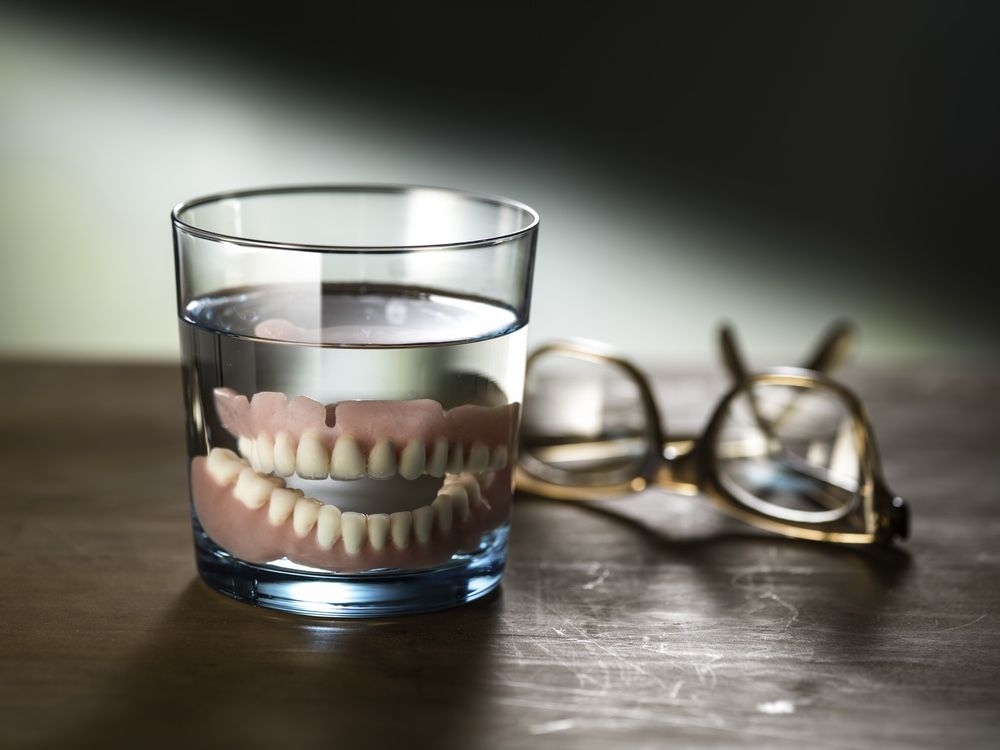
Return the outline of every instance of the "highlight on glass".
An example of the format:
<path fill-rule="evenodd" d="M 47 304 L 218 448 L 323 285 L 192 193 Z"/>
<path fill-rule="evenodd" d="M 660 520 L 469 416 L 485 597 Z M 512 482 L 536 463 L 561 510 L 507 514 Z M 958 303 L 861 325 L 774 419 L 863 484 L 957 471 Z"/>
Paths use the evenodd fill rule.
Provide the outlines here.
<path fill-rule="evenodd" d="M 511 199 L 437 187 L 385 185 L 327 185 L 259 189 L 215 195 L 183 203 L 173 210 L 178 306 L 187 412 L 192 520 L 199 573 L 211 586 L 230 596 L 264 606 L 315 615 L 366 616 L 438 609 L 481 597 L 499 584 L 506 560 L 517 432 L 523 389 L 529 304 L 539 216 L 531 208 Z"/>
<path fill-rule="evenodd" d="M 672 435 L 664 429 L 649 380 L 636 366 L 603 344 L 578 340 L 554 342 L 535 349 L 528 358 L 524 417 L 516 479 L 518 490 L 564 500 L 604 499 L 644 490 L 652 486 L 687 495 L 703 495 L 723 511 L 743 521 L 789 537 L 853 544 L 888 543 L 908 536 L 908 507 L 884 483 L 870 420 L 856 394 L 824 374 L 842 355 L 851 330 L 847 324 L 834 325 L 802 368 L 785 367 L 749 374 L 730 328 L 721 329 L 722 358 L 733 380 L 699 437 Z"/>

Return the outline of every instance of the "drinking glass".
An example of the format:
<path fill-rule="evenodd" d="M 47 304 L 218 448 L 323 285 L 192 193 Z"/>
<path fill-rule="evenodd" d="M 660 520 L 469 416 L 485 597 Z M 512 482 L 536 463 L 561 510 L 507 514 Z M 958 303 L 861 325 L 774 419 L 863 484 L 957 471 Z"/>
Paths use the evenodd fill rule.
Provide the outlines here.
<path fill-rule="evenodd" d="M 208 196 L 181 203 L 172 212 L 183 376 L 187 413 L 191 511 L 198 572 L 211 587 L 238 600 L 304 614 L 356 617 L 435 610 L 480 598 L 499 585 L 506 560 L 516 442 L 524 384 L 526 339 L 538 216 L 532 208 L 507 198 L 438 187 L 402 185 L 338 184 L 255 189 Z"/>

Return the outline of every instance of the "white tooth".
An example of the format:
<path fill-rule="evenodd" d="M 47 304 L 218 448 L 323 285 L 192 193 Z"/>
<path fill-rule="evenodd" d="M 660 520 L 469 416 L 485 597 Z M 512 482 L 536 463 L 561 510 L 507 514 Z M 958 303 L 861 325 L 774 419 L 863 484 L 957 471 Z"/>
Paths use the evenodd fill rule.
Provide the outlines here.
<path fill-rule="evenodd" d="M 317 525 L 317 542 L 320 548 L 326 550 L 331 549 L 341 536 L 342 515 L 340 510 L 336 506 L 325 504 L 319 511 Z"/>
<path fill-rule="evenodd" d="M 246 464 L 234 453 L 226 448 L 214 448 L 209 452 L 206 462 L 207 471 L 216 483 L 226 485 L 234 482 Z"/>
<path fill-rule="evenodd" d="M 329 474 L 330 454 L 317 435 L 307 432 L 301 437 L 296 454 L 296 471 L 302 478 L 317 479 L 326 478 Z"/>
<path fill-rule="evenodd" d="M 440 437 L 435 442 L 431 458 L 429 459 L 426 471 L 429 475 L 436 477 L 440 477 L 444 475 L 447 464 L 448 456 L 448 443 L 446 438 Z"/>
<path fill-rule="evenodd" d="M 251 509 L 261 508 L 267 501 L 276 486 L 283 486 L 283 482 L 279 479 L 258 474 L 249 467 L 244 467 L 240 473 L 232 493 L 235 498 Z"/>
<path fill-rule="evenodd" d="M 446 532 L 450 530 L 452 523 L 452 506 L 450 497 L 443 494 L 437 496 L 431 505 L 434 511 L 438 527 L 442 532 Z"/>
<path fill-rule="evenodd" d="M 255 471 L 260 472 L 260 464 L 258 458 L 257 444 L 255 439 L 248 437 L 246 446 L 247 450 L 246 460 Z"/>
<path fill-rule="evenodd" d="M 426 460 L 425 447 L 424 441 L 419 439 L 414 439 L 407 443 L 400 455 L 399 466 L 399 474 L 404 478 L 408 480 L 415 479 L 423 474 Z"/>
<path fill-rule="evenodd" d="M 256 454 L 258 466 L 257 470 L 261 473 L 270 474 L 274 469 L 274 442 L 267 433 L 261 433 L 256 440 Z"/>
<path fill-rule="evenodd" d="M 345 434 L 338 438 L 333 448 L 331 476 L 337 479 L 355 479 L 363 477 L 365 472 L 365 459 L 355 439 L 350 435 Z"/>
<path fill-rule="evenodd" d="M 459 443 L 452 446 L 450 457 L 447 467 L 447 471 L 453 474 L 457 474 L 463 471 L 464 466 L 463 451 L 463 447 L 461 443 Z"/>
<path fill-rule="evenodd" d="M 366 535 L 366 515 L 354 512 L 343 512 L 341 519 L 341 528 L 345 550 L 350 554 L 355 554 L 359 552 L 364 542 Z"/>
<path fill-rule="evenodd" d="M 483 500 L 479 483 L 475 477 L 467 474 L 461 476 L 458 483 L 463 487 L 466 492 L 470 502 L 470 506 L 474 507 L 483 503 Z"/>
<path fill-rule="evenodd" d="M 412 512 L 414 533 L 419 543 L 426 543 L 430 540 L 433 526 L 434 516 L 434 510 L 429 504 L 418 508 Z"/>
<path fill-rule="evenodd" d="M 273 455 L 273 460 L 274 472 L 280 476 L 289 476 L 295 473 L 296 455 L 296 446 L 290 435 L 286 432 L 282 431 L 277 434 L 274 444 Z"/>
<path fill-rule="evenodd" d="M 238 450 L 241 456 L 249 461 L 253 455 L 254 449 L 254 441 L 250 438 L 243 436 L 239 437 L 237 442 Z"/>
<path fill-rule="evenodd" d="M 384 547 L 389 532 L 390 522 L 390 516 L 387 514 L 369 514 L 367 518 L 367 524 L 368 538 L 371 545 L 374 550 L 379 551 Z"/>
<path fill-rule="evenodd" d="M 412 525 L 413 521 L 412 514 L 408 511 L 404 511 L 391 514 L 390 519 L 391 538 L 395 546 L 400 549 L 406 549 L 409 544 Z"/>
<path fill-rule="evenodd" d="M 268 517 L 272 526 L 279 526 L 285 523 L 291 515 L 298 499 L 304 495 L 301 490 L 289 488 L 275 488 L 271 493 L 268 511 Z"/>
<path fill-rule="evenodd" d="M 507 446 L 501 445 L 494 448 L 489 467 L 492 470 L 501 470 L 507 466 L 509 456 Z"/>
<path fill-rule="evenodd" d="M 470 450 L 466 466 L 466 470 L 472 472 L 481 472 L 486 470 L 489 466 L 490 454 L 488 446 L 481 442 L 474 442 Z"/>
<path fill-rule="evenodd" d="M 293 512 L 293 529 L 296 535 L 300 538 L 305 538 L 316 524 L 322 503 L 312 498 L 304 497 L 298 499 L 295 504 Z"/>
<path fill-rule="evenodd" d="M 396 471 L 396 455 L 395 450 L 388 438 L 378 441 L 371 451 L 368 458 L 367 472 L 370 477 L 378 479 L 386 479 L 392 477 Z"/>
<path fill-rule="evenodd" d="M 462 484 L 456 483 L 445 486 L 441 490 L 439 496 L 445 496 L 451 499 L 453 518 L 459 521 L 463 522 L 468 518 L 470 505 L 468 495 L 465 488 Z"/>

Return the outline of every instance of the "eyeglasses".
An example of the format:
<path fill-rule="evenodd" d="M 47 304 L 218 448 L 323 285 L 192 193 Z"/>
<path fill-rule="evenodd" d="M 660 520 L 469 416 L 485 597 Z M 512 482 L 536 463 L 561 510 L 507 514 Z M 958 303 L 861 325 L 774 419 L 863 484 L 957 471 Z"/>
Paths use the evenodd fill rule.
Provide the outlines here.
<path fill-rule="evenodd" d="M 567 500 L 608 499 L 658 486 L 674 493 L 705 496 L 724 512 L 753 525 L 791 537 L 850 544 L 889 543 L 908 534 L 907 503 L 889 491 L 883 478 L 872 429 L 863 405 L 854 393 L 825 374 L 842 358 L 853 329 L 844 322 L 833 325 L 801 368 L 785 367 L 749 374 L 731 328 L 723 326 L 719 337 L 723 362 L 734 383 L 714 410 L 700 438 L 672 437 L 665 431 L 649 380 L 636 366 L 605 345 L 576 339 L 548 343 L 529 355 L 516 482 L 518 490 L 546 497 Z"/>

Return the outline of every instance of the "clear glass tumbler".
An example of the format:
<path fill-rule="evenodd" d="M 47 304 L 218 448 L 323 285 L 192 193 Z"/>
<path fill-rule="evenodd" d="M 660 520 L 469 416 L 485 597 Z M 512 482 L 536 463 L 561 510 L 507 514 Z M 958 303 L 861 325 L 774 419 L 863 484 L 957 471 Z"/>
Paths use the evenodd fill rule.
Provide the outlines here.
<path fill-rule="evenodd" d="M 437 187 L 362 184 L 284 187 L 219 194 L 181 203 L 172 212 L 189 447 L 191 508 L 198 569 L 205 582 L 224 594 L 263 606 L 313 615 L 370 616 L 440 609 L 479 598 L 499 585 L 505 564 L 520 404 L 523 395 L 527 322 L 539 215 L 532 208 L 510 199 Z"/>

